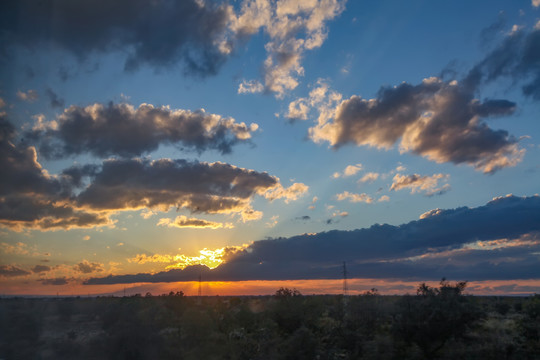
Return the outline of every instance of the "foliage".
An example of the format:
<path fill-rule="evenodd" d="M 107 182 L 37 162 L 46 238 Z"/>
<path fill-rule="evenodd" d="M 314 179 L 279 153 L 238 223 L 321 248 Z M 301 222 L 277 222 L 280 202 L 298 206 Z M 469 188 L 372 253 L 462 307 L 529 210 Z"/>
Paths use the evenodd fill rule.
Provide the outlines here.
<path fill-rule="evenodd" d="M 475 297 L 464 295 L 466 283 L 450 283 L 443 279 L 437 288 L 420 284 L 415 295 L 401 296 L 382 296 L 374 288 L 358 296 L 304 296 L 294 289 L 281 288 L 272 296 L 250 297 L 188 297 L 180 292 L 149 296 L 47 299 L 0 299 L 0 358 L 11 359 L 198 359 L 252 360 L 273 359 L 497 359 L 540 359 L 540 295 L 528 298 L 510 297 Z"/>

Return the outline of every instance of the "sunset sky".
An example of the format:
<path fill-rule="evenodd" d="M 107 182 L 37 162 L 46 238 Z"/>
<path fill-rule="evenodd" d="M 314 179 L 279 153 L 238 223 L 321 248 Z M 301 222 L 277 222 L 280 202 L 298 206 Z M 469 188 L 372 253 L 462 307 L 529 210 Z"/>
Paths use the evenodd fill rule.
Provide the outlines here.
<path fill-rule="evenodd" d="M 413 293 L 419 281 L 468 280 L 470 294 L 540 294 L 540 0 L 433 1 L 429 0 L 238 0 L 220 1 L 198 0 L 4 0 L 0 4 L 0 295 L 51 295 L 160 293 L 179 290 L 196 295 L 200 275 L 207 295 L 270 294 L 283 285 L 308 293 L 341 293 L 342 263 L 347 263 L 350 293 L 356 294 L 376 286 L 384 294 Z"/>

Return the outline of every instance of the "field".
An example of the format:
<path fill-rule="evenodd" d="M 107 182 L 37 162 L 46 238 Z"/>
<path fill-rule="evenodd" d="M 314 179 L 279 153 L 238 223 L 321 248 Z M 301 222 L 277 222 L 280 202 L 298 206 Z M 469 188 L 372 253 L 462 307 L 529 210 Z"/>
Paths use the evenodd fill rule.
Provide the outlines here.
<path fill-rule="evenodd" d="M 66 298 L 0 298 L 0 359 L 458 359 L 540 359 L 540 296 L 520 297 L 474 297 L 463 294 L 464 284 L 441 283 L 440 289 L 419 286 L 417 294 L 404 296 L 380 296 L 375 289 L 359 296 L 304 296 L 292 289 L 279 289 L 274 296 L 248 297 L 185 297 L 181 292 L 154 296 L 150 294 L 126 297 Z"/>

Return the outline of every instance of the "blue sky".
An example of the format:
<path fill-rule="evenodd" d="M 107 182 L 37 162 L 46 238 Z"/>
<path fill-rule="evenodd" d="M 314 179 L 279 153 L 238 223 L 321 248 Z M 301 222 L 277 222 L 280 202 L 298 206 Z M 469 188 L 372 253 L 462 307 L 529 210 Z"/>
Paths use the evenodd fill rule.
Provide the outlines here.
<path fill-rule="evenodd" d="M 286 281 L 339 279 L 342 260 L 347 262 L 360 288 L 374 279 L 388 292 L 403 288 L 379 282 L 436 280 L 442 276 L 482 283 L 505 281 L 505 292 L 516 293 L 540 290 L 538 267 L 540 210 L 539 189 L 540 9 L 535 1 L 407 1 L 353 1 L 323 0 L 287 1 L 248 0 L 242 1 L 135 2 L 93 3 L 49 0 L 37 5 L 30 1 L 8 1 L 2 4 L 0 34 L 0 109 L 3 128 L 0 225 L 0 282 L 5 293 L 112 292 L 127 284 L 185 282 L 197 279 L 200 264 L 210 266 L 209 281 L 230 281 L 228 292 L 242 281 Z M 366 249 L 379 249 L 377 224 L 389 224 L 393 235 L 385 240 L 387 250 L 364 256 Z M 312 255 L 290 259 L 285 265 L 271 255 L 278 237 L 280 251 Z M 446 241 L 455 226 L 454 208 L 466 228 L 452 241 Z M 428 239 L 420 245 L 400 246 L 412 236 Z M 235 268 L 244 262 L 260 263 L 261 268 Z M 444 236 L 434 234 L 430 221 L 438 223 Z M 322 292 L 335 291 L 328 285 L 310 286 Z M 476 292 L 500 291 L 480 284 Z M 236 275 L 245 272 L 257 274 L 248 278 Z M 163 272 L 166 279 L 148 277 Z M 488 222 L 502 221 L 498 228 Z"/>

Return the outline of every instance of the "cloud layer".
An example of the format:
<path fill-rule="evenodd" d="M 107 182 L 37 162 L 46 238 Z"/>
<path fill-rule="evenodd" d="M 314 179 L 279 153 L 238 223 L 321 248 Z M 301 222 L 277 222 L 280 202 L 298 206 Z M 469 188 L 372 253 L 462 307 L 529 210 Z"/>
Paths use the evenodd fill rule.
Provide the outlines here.
<path fill-rule="evenodd" d="M 35 147 L 15 146 L 15 129 L 2 112 L 0 116 L 0 163 L 5 175 L 0 178 L 0 226 L 19 231 L 26 228 L 47 230 L 113 225 L 112 215 L 117 212 L 145 209 L 168 211 L 171 207 L 186 209 L 192 213 L 221 214 L 237 214 L 244 221 L 256 220 L 262 218 L 262 213 L 251 208 L 251 200 L 258 194 L 271 200 L 279 199 L 294 200 L 308 191 L 306 184 L 296 183 L 285 189 L 277 178 L 267 173 L 237 167 L 222 162 L 208 163 L 195 161 L 163 159 L 152 161 L 148 159 L 109 159 L 98 165 L 76 165 L 64 170 L 58 175 L 51 175 L 38 164 Z"/>
<path fill-rule="evenodd" d="M 52 46 L 68 51 L 80 59 L 85 59 L 92 54 L 116 51 L 126 53 L 125 66 L 126 70 L 134 70 L 143 65 L 148 65 L 156 68 L 177 66 L 182 63 L 188 73 L 204 75 L 215 73 L 228 54 L 222 47 L 222 34 L 226 28 L 230 17 L 229 8 L 212 1 L 183 0 L 178 1 L 123 0 L 111 2 L 106 0 L 87 0 L 77 1 L 76 6 L 71 0 L 47 0 L 39 2 L 28 0 L 2 0 L 0 7 L 0 54 L 5 57 L 13 46 L 22 46 L 37 51 L 42 48 Z"/>
<path fill-rule="evenodd" d="M 335 231 L 253 242 L 248 248 L 239 249 L 222 264 L 213 270 L 204 267 L 194 266 L 152 274 L 121 275 L 90 279 L 86 284 L 100 284 L 148 282 L 193 281 L 201 274 L 206 281 L 322 279 L 339 279 L 342 275 L 340 269 L 342 262 L 346 260 L 350 277 L 367 278 L 432 279 L 438 279 L 442 276 L 461 278 L 472 280 L 530 278 L 540 278 L 536 253 L 540 248 L 540 196 L 518 197 L 510 195 L 494 199 L 483 206 L 475 208 L 464 207 L 447 210 L 438 209 L 422 216 L 420 220 L 398 226 L 384 225 L 375 225 L 369 228 L 350 231 Z"/>
<path fill-rule="evenodd" d="M 50 158 L 61 158 L 66 156 L 90 153 L 99 157 L 114 155 L 129 157 L 137 156 L 154 151 L 161 145 L 173 145 L 199 151 L 214 149 L 224 153 L 230 153 L 233 145 L 250 140 L 252 132 L 258 129 L 258 124 L 236 123 L 233 118 L 224 118 L 219 115 L 206 113 L 203 109 L 195 112 L 184 110 L 172 110 L 167 107 L 155 107 L 150 104 L 143 104 L 136 108 L 127 104 L 115 104 L 111 102 L 105 105 L 97 103 L 86 107 L 70 106 L 55 120 L 48 122 L 39 121 L 32 130 L 26 133 L 25 137 L 39 144 L 40 155 Z"/>
<path fill-rule="evenodd" d="M 380 148 L 389 148 L 399 142 L 401 152 L 412 152 L 437 162 L 466 163 L 486 173 L 491 173 L 508 166 L 513 166 L 522 159 L 524 151 L 518 148 L 518 141 L 503 130 L 492 130 L 481 120 L 488 117 L 512 114 L 515 109 L 515 104 L 505 100 L 486 100 L 482 102 L 475 99 L 472 93 L 455 81 L 447 82 L 437 78 L 430 78 L 417 85 L 405 83 L 394 87 L 384 87 L 380 89 L 377 98 L 367 100 L 355 95 L 341 102 L 337 107 L 332 117 L 320 119 L 317 125 L 310 129 L 310 137 L 317 142 L 328 141 L 332 146 L 337 148 L 349 143 Z"/>
<path fill-rule="evenodd" d="M 72 203 L 71 194 L 73 184 L 69 178 L 50 176 L 38 163 L 36 150 L 32 147 L 18 147 L 13 144 L 15 140 L 15 130 L 13 126 L 7 119 L 5 114 L 0 114 L 0 164 L 3 174 L 0 178 L 0 226 L 18 230 L 25 228 L 33 228 L 45 230 L 62 228 L 103 226 L 112 224 L 109 218 L 101 212 L 90 212 L 79 209 Z"/>

